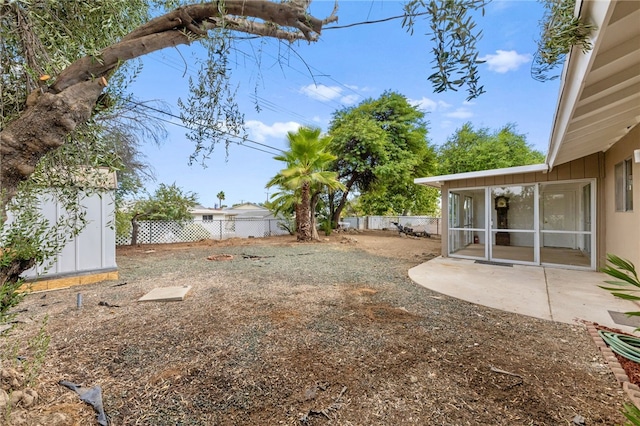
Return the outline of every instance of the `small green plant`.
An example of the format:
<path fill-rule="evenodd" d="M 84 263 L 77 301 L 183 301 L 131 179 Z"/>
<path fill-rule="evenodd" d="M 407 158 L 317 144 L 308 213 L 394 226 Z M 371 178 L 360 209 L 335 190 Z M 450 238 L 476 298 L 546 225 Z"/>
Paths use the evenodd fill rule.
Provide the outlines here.
<path fill-rule="evenodd" d="M 326 236 L 330 236 L 333 230 L 333 223 L 331 219 L 332 218 L 326 218 L 322 220 L 321 224 L 321 228 L 323 232 L 324 232 Z"/>
<path fill-rule="evenodd" d="M 607 256 L 608 265 L 601 271 L 616 279 L 604 281 L 611 286 L 599 286 L 610 292 L 616 297 L 627 300 L 636 301 L 640 301 L 640 296 L 636 294 L 640 292 L 640 281 L 634 264 L 617 256 L 609 253 Z M 640 312 L 626 312 L 625 314 L 629 316 L 640 316 Z"/>
<path fill-rule="evenodd" d="M 623 413 L 626 418 L 629 421 L 624 425 L 629 426 L 640 426 L 640 409 L 632 404 L 624 404 L 624 408 Z"/>
<path fill-rule="evenodd" d="M 43 365 L 48 351 L 51 337 L 47 332 L 46 328 L 49 318 L 47 314 L 43 320 L 38 333 L 33 338 L 29 340 L 29 349 L 33 352 L 31 357 L 23 362 L 23 366 L 25 375 L 25 383 L 30 387 L 34 385 Z"/>
<path fill-rule="evenodd" d="M 9 311 L 19 304 L 23 299 L 26 293 L 20 289 L 24 282 L 22 279 L 14 282 L 8 282 L 3 285 L 0 285 L 0 325 L 9 322 L 15 315 Z"/>
<path fill-rule="evenodd" d="M 608 265 L 603 268 L 601 271 L 616 279 L 604 281 L 611 286 L 598 286 L 610 292 L 615 296 L 622 299 L 634 301 L 640 300 L 640 296 L 633 293 L 640 292 L 640 281 L 634 264 L 613 254 L 607 254 Z M 629 421 L 624 425 L 631 426 L 640 426 L 640 409 L 632 404 L 624 404 L 623 414 Z M 624 312 L 629 316 L 640 316 L 640 311 Z M 640 330 L 638 327 L 636 331 Z"/>
<path fill-rule="evenodd" d="M 291 215 L 287 215 L 283 217 L 277 222 L 277 224 L 278 228 L 282 230 L 287 231 L 290 235 L 294 235 L 296 230 L 295 222 L 295 218 Z"/>
<path fill-rule="evenodd" d="M 3 417 L 4 417 L 5 424 L 10 424 L 11 420 L 11 415 L 13 407 L 10 401 L 12 396 L 13 390 L 8 391 L 8 396 L 9 400 L 5 407 L 4 413 Z"/>

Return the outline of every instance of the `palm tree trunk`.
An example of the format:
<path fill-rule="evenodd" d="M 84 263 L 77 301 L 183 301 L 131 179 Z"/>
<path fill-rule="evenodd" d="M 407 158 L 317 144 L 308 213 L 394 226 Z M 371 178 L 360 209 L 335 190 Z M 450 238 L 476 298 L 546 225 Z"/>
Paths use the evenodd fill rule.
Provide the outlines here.
<path fill-rule="evenodd" d="M 312 240 L 317 241 L 320 239 L 318 234 L 317 227 L 316 215 L 315 215 L 317 204 L 319 200 L 320 192 L 316 192 L 311 196 L 310 205 L 310 214 L 311 234 Z"/>
<path fill-rule="evenodd" d="M 309 182 L 304 182 L 301 187 L 301 196 L 299 212 L 299 217 L 296 218 L 298 231 L 297 237 L 297 241 L 308 242 L 312 240 L 310 217 L 310 187 Z"/>

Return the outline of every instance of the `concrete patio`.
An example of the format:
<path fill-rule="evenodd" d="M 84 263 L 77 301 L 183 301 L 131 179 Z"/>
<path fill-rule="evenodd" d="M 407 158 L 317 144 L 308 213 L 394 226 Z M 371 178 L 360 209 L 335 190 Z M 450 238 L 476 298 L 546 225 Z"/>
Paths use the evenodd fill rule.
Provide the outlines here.
<path fill-rule="evenodd" d="M 640 317 L 627 317 L 623 312 L 640 311 L 640 306 L 633 302 L 616 298 L 598 286 L 610 277 L 602 273 L 590 271 L 571 270 L 536 266 L 504 265 L 477 263 L 473 260 L 439 257 L 408 270 L 409 276 L 414 282 L 439 293 L 469 302 L 502 310 L 552 321 L 573 324 L 581 320 L 591 321 L 627 332 L 631 332 L 640 325 Z"/>

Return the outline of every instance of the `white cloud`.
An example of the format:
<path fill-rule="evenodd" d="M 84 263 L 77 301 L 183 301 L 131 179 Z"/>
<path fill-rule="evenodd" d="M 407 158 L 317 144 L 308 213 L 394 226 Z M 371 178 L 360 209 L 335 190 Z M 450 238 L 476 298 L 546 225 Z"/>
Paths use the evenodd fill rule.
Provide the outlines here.
<path fill-rule="evenodd" d="M 491 2 L 491 8 L 492 6 L 495 11 L 500 11 L 509 9 L 511 5 L 510 4 L 511 0 L 495 0 Z"/>
<path fill-rule="evenodd" d="M 514 50 L 504 51 L 506 50 L 497 50 L 495 55 L 492 53 L 478 59 L 485 61 L 489 67 L 489 70 L 499 73 L 504 73 L 516 70 L 522 65 L 531 61 L 532 57 L 530 54 L 519 54 Z"/>
<path fill-rule="evenodd" d="M 445 114 L 446 117 L 451 118 L 462 119 L 466 119 L 471 117 L 474 115 L 469 109 L 465 108 L 457 108 L 455 111 L 448 113 Z"/>
<path fill-rule="evenodd" d="M 425 97 L 421 97 L 423 98 L 416 100 L 412 99 L 408 99 L 408 102 L 412 105 L 417 107 L 422 110 L 426 112 L 434 112 L 437 110 L 441 110 L 449 108 L 451 105 L 443 101 L 435 101 Z"/>
<path fill-rule="evenodd" d="M 352 105 L 356 103 L 360 98 L 360 96 L 356 94 L 350 94 L 352 95 L 347 95 L 341 98 L 341 103 L 343 103 L 345 105 Z"/>
<path fill-rule="evenodd" d="M 300 89 L 300 93 L 301 93 L 313 99 L 321 101 L 325 101 L 337 99 L 341 96 L 343 89 L 337 86 L 332 86 L 309 84 L 310 85 L 304 86 Z"/>
<path fill-rule="evenodd" d="M 360 95 L 356 94 L 351 94 L 343 95 L 344 89 L 338 86 L 331 86 L 310 84 L 301 88 L 299 92 L 313 99 L 324 102 L 329 101 L 338 100 L 345 105 L 351 105 L 356 103 L 360 99 Z M 345 86 L 353 90 L 358 90 L 358 86 Z"/>
<path fill-rule="evenodd" d="M 249 138 L 257 142 L 264 142 L 267 138 L 284 139 L 289 131 L 297 131 L 301 125 L 301 124 L 292 121 L 286 122 L 278 122 L 268 125 L 260 121 L 250 120 L 245 123 L 245 126 L 249 134 Z"/>

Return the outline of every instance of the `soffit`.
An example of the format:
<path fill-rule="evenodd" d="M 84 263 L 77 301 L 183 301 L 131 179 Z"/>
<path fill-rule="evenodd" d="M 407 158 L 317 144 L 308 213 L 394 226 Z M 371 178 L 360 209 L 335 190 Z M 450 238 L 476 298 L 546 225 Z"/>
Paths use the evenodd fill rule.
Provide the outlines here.
<path fill-rule="evenodd" d="M 586 54 L 574 50 L 568 60 L 563 75 L 563 81 L 547 161 L 551 167 L 601 151 L 605 151 L 628 133 L 640 120 L 640 1 L 633 0 L 613 1 L 591 0 L 582 2 L 581 15 L 599 27 L 594 39 L 594 49 Z"/>

